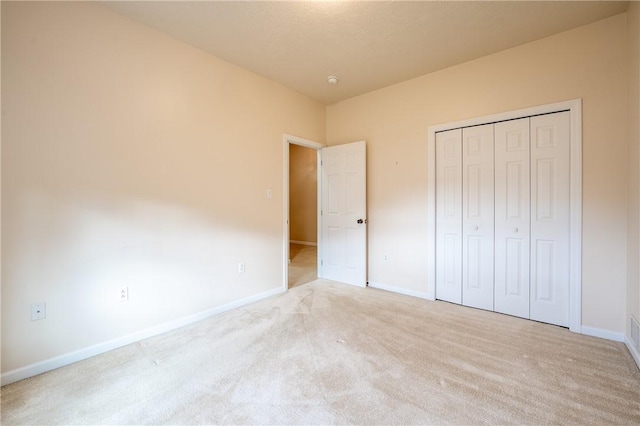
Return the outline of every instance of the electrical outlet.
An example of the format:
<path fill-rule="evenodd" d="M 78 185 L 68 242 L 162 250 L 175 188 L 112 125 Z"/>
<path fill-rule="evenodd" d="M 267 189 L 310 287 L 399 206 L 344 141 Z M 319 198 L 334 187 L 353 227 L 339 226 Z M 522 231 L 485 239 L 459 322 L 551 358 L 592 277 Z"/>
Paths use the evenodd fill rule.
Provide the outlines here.
<path fill-rule="evenodd" d="M 123 286 L 120 288 L 119 295 L 119 299 L 121 302 L 125 302 L 129 300 L 129 297 L 128 286 Z"/>
<path fill-rule="evenodd" d="M 246 269 L 245 268 L 245 264 L 244 262 L 240 262 L 238 265 L 238 272 L 240 273 L 244 273 Z"/>
<path fill-rule="evenodd" d="M 46 306 L 44 302 L 38 302 L 40 303 L 35 303 L 31 304 L 31 321 L 41 320 L 46 318 Z"/>
<path fill-rule="evenodd" d="M 384 254 L 383 258 L 384 262 L 387 262 L 389 260 L 389 256 L 386 254 Z"/>

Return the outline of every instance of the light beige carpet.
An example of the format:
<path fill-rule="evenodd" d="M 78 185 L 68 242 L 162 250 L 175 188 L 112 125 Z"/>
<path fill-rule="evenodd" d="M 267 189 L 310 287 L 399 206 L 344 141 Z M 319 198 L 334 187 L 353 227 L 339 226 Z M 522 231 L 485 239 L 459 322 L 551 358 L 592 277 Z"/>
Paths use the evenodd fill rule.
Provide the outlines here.
<path fill-rule="evenodd" d="M 1 388 L 2 424 L 463 424 L 640 424 L 640 373 L 623 344 L 575 334 L 562 328 L 440 302 L 430 302 L 372 289 L 363 289 L 317 280 L 295 288 L 280 296 L 33 378 Z"/>

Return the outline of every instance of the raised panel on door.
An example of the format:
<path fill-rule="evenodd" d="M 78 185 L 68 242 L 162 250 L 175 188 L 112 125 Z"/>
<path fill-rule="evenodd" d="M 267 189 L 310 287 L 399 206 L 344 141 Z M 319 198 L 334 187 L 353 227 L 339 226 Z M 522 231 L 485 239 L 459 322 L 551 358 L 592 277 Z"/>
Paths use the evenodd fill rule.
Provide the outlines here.
<path fill-rule="evenodd" d="M 530 211 L 530 139 L 529 118 L 524 118 L 495 124 L 495 278 L 494 311 L 529 319 L 529 301 Z"/>
<path fill-rule="evenodd" d="M 487 125 L 464 128 L 462 134 L 462 203 L 463 218 L 462 223 L 462 304 L 469 306 L 490 310 L 494 310 L 494 132 L 494 127 L 492 123 Z"/>
<path fill-rule="evenodd" d="M 569 282 L 570 260 L 570 112 L 560 112 L 531 118 L 531 261 L 530 318 L 539 321 L 564 326 L 569 326 Z"/>
<path fill-rule="evenodd" d="M 444 132 L 436 133 L 436 299 L 462 304 L 462 161 L 462 133 L 461 128 Z"/>

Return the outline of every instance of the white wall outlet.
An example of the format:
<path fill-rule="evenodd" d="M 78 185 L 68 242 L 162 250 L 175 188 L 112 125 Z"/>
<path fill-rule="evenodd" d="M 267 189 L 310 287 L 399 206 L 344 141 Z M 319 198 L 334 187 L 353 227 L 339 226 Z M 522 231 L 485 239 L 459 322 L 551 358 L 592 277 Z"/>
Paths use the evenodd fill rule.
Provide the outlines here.
<path fill-rule="evenodd" d="M 128 286 L 122 286 L 119 291 L 118 298 L 119 296 L 119 301 L 124 302 L 129 300 L 129 297 Z"/>
<path fill-rule="evenodd" d="M 388 254 L 384 254 L 383 258 L 384 262 L 387 262 L 389 260 L 389 256 Z"/>
<path fill-rule="evenodd" d="M 31 321 L 41 320 L 46 318 L 46 307 L 45 302 L 38 302 L 40 303 L 35 303 L 31 304 Z"/>
<path fill-rule="evenodd" d="M 245 264 L 244 262 L 240 262 L 239 264 L 238 262 L 238 273 L 244 273 L 246 269 L 245 268 Z"/>
<path fill-rule="evenodd" d="M 271 199 L 273 197 L 273 193 L 272 189 L 267 189 L 266 192 L 266 197 L 267 199 Z"/>

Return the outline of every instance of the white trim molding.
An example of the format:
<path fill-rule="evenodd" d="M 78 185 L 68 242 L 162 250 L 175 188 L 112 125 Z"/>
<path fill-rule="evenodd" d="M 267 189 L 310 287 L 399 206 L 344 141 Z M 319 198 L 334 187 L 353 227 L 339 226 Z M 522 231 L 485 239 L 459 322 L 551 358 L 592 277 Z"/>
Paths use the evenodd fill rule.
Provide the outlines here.
<path fill-rule="evenodd" d="M 368 283 L 368 287 L 372 288 L 391 292 L 404 295 L 420 298 L 422 299 L 431 300 L 428 294 L 424 292 L 417 291 L 395 286 L 385 284 L 377 283 L 369 281 Z"/>
<path fill-rule="evenodd" d="M 633 358 L 638 368 L 640 369 L 640 351 L 634 346 L 632 341 L 631 340 L 628 336 L 625 336 L 624 341 L 625 344 Z"/>
<path fill-rule="evenodd" d="M 167 322 L 163 324 L 133 333 L 56 357 L 3 373 L 0 379 L 1 386 L 9 384 L 87 359 L 130 344 L 180 328 L 185 326 L 258 301 L 284 293 L 280 287 L 228 303 L 208 310 Z"/>
<path fill-rule="evenodd" d="M 619 342 L 625 342 L 625 337 L 624 333 L 620 333 L 602 329 L 597 328 L 593 327 L 583 326 L 581 328 L 581 334 L 585 335 L 604 339 Z"/>
<path fill-rule="evenodd" d="M 570 111 L 571 140 L 570 179 L 570 242 L 569 327 L 572 332 L 582 333 L 582 191 L 582 99 L 575 99 L 566 101 L 496 114 L 437 125 L 429 126 L 428 130 L 427 185 L 427 224 L 428 228 L 427 247 L 427 258 L 428 278 L 427 298 L 435 301 L 436 263 L 436 242 L 435 238 L 436 230 L 436 178 L 435 137 L 436 133 L 459 128 L 492 123 L 526 117 L 564 111 Z"/>

